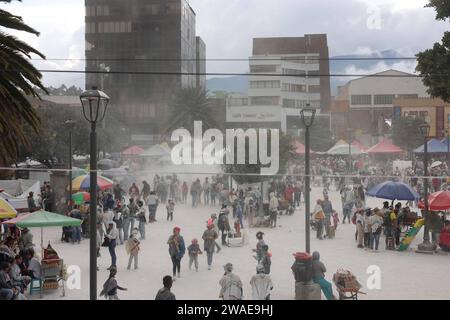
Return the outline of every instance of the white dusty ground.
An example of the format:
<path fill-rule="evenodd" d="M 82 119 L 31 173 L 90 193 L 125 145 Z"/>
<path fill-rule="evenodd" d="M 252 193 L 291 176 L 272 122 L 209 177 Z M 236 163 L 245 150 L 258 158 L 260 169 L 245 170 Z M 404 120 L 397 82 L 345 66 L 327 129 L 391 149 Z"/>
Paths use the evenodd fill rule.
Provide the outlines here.
<path fill-rule="evenodd" d="M 384 250 L 384 236 L 380 240 L 380 253 L 373 253 L 357 248 L 354 239 L 355 226 L 351 224 L 340 224 L 337 230 L 336 238 L 331 240 L 317 240 L 314 233 L 311 234 L 311 249 L 319 251 L 328 271 L 326 276 L 331 282 L 332 274 L 339 268 L 348 269 L 355 273 L 367 295 L 360 295 L 360 299 L 450 299 L 450 255 L 440 254 L 429 255 L 419 254 L 412 251 L 402 253 Z M 142 243 L 138 270 L 126 270 L 128 258 L 124 246 L 118 246 L 116 250 L 118 257 L 118 284 L 128 288 L 128 291 L 119 291 L 119 298 L 124 299 L 154 299 L 156 292 L 162 285 L 162 277 L 171 273 L 171 263 L 168 253 L 166 242 L 174 226 L 180 226 L 187 246 L 194 237 L 200 239 L 205 227 L 205 222 L 211 213 L 217 212 L 219 208 L 201 207 L 194 209 L 184 205 L 177 205 L 173 222 L 165 222 L 165 208 L 159 207 L 157 215 L 158 223 L 147 225 L 147 239 Z M 178 299 L 218 299 L 219 287 L 218 282 L 223 273 L 223 265 L 231 261 L 235 267 L 235 273 L 240 276 L 244 284 L 244 295 L 247 300 L 251 298 L 250 278 L 255 272 L 256 264 L 251 251 L 256 245 L 255 235 L 258 229 L 249 229 L 250 244 L 246 247 L 234 248 L 224 248 L 219 254 L 215 254 L 212 271 L 207 270 L 206 255 L 200 256 L 200 272 L 188 271 L 188 259 L 186 255 L 182 262 L 181 278 L 176 280 L 172 289 Z M 304 250 L 304 208 L 289 216 L 281 216 L 277 229 L 263 229 L 272 254 L 271 276 L 274 284 L 272 299 L 294 299 L 294 279 L 290 269 L 294 260 L 291 253 Z M 66 290 L 66 296 L 62 298 L 59 291 L 47 291 L 43 299 L 85 299 L 89 299 L 88 240 L 83 240 L 79 246 L 60 242 L 60 228 L 47 228 L 44 233 L 44 243 L 50 241 L 67 265 L 79 265 L 81 269 L 81 290 Z M 381 290 L 370 290 L 366 287 L 367 269 L 371 264 L 381 267 Z M 102 248 L 102 256 L 99 260 L 98 292 L 107 277 L 110 258 L 107 248 Z M 341 204 L 338 192 L 330 192 L 331 199 L 340 214 Z M 382 204 L 382 199 L 369 198 L 368 205 L 373 207 Z M 312 203 L 321 195 L 321 189 L 313 189 Z M 35 235 L 35 244 L 41 240 L 38 229 L 32 230 Z M 416 248 L 422 237 L 420 233 L 410 248 Z M 36 294 L 32 299 L 39 299 Z"/>

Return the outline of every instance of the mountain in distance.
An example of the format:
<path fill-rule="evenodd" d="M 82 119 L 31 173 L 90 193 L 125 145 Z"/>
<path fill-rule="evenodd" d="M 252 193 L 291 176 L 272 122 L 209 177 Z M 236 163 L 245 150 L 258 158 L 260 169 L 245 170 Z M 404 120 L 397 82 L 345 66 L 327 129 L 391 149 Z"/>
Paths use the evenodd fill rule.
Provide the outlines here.
<path fill-rule="evenodd" d="M 379 52 L 374 52 L 370 54 L 354 54 L 334 56 L 330 59 L 343 59 L 341 60 L 330 60 L 330 74 L 346 74 L 349 67 L 352 67 L 357 70 L 361 70 L 362 74 L 370 72 L 378 66 L 383 61 L 386 69 L 393 68 L 395 65 L 404 60 L 399 60 L 395 59 L 391 60 L 343 60 L 347 59 L 386 58 L 398 58 L 403 56 L 398 51 L 394 50 L 386 50 Z M 248 89 L 248 76 L 230 76 L 232 77 L 215 78 L 207 79 L 206 84 L 207 90 L 211 92 L 217 91 L 232 92 L 239 92 L 246 93 Z M 331 77 L 330 82 L 332 94 L 334 96 L 337 92 L 337 87 L 344 85 L 352 78 L 346 77 Z"/>

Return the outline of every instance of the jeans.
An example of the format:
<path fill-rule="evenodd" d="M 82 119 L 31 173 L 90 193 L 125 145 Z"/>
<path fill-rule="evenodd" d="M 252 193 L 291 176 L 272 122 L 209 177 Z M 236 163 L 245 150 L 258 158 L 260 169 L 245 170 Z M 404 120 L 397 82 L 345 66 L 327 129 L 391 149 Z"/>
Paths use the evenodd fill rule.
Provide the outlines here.
<path fill-rule="evenodd" d="M 156 212 L 157 206 L 156 204 L 153 204 L 148 206 L 149 212 L 149 222 L 151 222 L 155 220 L 156 216 Z"/>
<path fill-rule="evenodd" d="M 209 267 L 212 265 L 214 251 L 214 247 L 213 246 L 213 251 L 209 252 L 207 250 L 206 254 L 207 252 L 207 263 Z"/>
<path fill-rule="evenodd" d="M 81 240 L 81 227 L 77 226 L 75 227 L 73 227 L 72 234 L 72 243 L 77 242 L 79 243 Z"/>
<path fill-rule="evenodd" d="M 375 250 L 378 250 L 379 242 L 380 237 L 381 233 L 371 233 L 371 240 L 370 242 L 372 251 L 374 248 L 374 244 L 375 246 Z"/>
<path fill-rule="evenodd" d="M 365 232 L 364 235 L 364 245 L 366 248 L 370 248 L 372 247 L 371 244 L 371 233 L 369 232 Z"/>
<path fill-rule="evenodd" d="M 125 218 L 127 219 L 123 219 L 123 227 L 124 239 L 125 241 L 128 240 L 129 236 L 130 221 L 129 218 Z"/>
<path fill-rule="evenodd" d="M 210 194 L 209 191 L 205 190 L 204 193 L 204 199 L 205 205 L 209 204 L 209 198 Z"/>
<path fill-rule="evenodd" d="M 168 222 L 170 218 L 170 221 L 173 221 L 173 212 L 169 212 L 168 210 L 167 215 L 167 220 Z"/>
<path fill-rule="evenodd" d="M 194 263 L 195 269 L 198 270 L 198 255 L 189 255 L 189 269 L 191 269 L 193 263 Z"/>
<path fill-rule="evenodd" d="M 180 267 L 181 257 L 180 259 L 175 255 L 173 256 L 171 256 L 171 258 L 173 266 L 173 276 L 177 275 L 176 274 L 176 272 L 180 273 Z"/>
<path fill-rule="evenodd" d="M 196 207 L 197 202 L 196 201 L 196 197 L 197 197 L 195 193 L 193 193 L 192 196 L 192 207 Z"/>
<path fill-rule="evenodd" d="M 323 231 L 323 227 L 324 223 L 323 220 L 316 220 L 316 224 L 317 228 L 316 236 L 318 239 L 322 239 Z"/>
<path fill-rule="evenodd" d="M 134 259 L 134 269 L 138 269 L 138 252 L 131 252 L 129 258 L 128 265 L 127 269 L 130 269 L 131 267 L 132 262 Z"/>
<path fill-rule="evenodd" d="M 111 239 L 108 247 L 111 258 L 111 266 L 116 266 L 117 257 L 115 251 L 116 243 L 116 239 Z"/>
<path fill-rule="evenodd" d="M 319 278 L 315 278 L 313 279 L 314 283 L 319 284 L 322 290 L 322 291 L 327 299 L 327 300 L 331 300 L 334 298 L 333 293 L 332 287 L 331 283 L 326 280 L 325 278 L 321 277 Z"/>
<path fill-rule="evenodd" d="M 226 245 L 226 241 L 227 233 L 224 228 L 223 230 L 222 228 L 221 233 L 222 231 L 221 235 L 222 245 Z"/>
<path fill-rule="evenodd" d="M 211 196 L 210 202 L 211 200 L 211 205 L 214 206 L 216 205 L 216 194 L 212 192 L 211 193 L 210 198 Z"/>
<path fill-rule="evenodd" d="M 141 240 L 145 240 L 145 222 L 143 221 L 139 221 L 139 225 L 138 226 L 141 239 Z"/>
<path fill-rule="evenodd" d="M 129 234 L 131 234 L 131 232 L 132 232 L 134 228 L 135 222 L 136 219 L 134 218 L 130 218 L 130 222 L 129 223 L 130 227 L 129 230 Z"/>

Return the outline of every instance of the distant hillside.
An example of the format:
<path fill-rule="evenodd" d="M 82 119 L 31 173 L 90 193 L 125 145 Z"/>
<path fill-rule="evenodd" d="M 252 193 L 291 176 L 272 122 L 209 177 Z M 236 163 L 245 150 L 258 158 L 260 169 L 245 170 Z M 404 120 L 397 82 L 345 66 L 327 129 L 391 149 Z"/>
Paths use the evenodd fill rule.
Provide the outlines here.
<path fill-rule="evenodd" d="M 238 92 L 247 92 L 248 88 L 248 77 L 244 76 L 231 76 L 233 77 L 217 78 L 212 78 L 207 80 L 207 89 L 211 92 L 215 91 Z M 353 67 L 354 69 L 369 72 L 375 68 L 382 60 L 330 60 L 330 74 L 345 74 L 349 67 Z M 396 50 L 386 50 L 385 51 L 377 52 L 366 55 L 349 55 L 333 56 L 332 58 L 346 59 L 377 58 L 379 57 L 384 58 L 397 58 L 401 56 Z M 332 95 L 335 95 L 337 91 L 337 87 L 345 84 L 350 79 L 346 78 L 342 78 L 332 77 L 330 80 Z M 392 67 L 401 60 L 383 60 L 387 68 Z"/>

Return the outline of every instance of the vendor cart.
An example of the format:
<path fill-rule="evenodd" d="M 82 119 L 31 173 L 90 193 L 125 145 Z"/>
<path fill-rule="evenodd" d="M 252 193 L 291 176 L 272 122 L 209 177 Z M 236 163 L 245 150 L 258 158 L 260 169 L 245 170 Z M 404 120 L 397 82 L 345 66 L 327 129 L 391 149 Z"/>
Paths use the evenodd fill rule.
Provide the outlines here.
<path fill-rule="evenodd" d="M 358 300 L 358 293 L 365 294 L 365 293 L 360 291 L 362 285 L 358 282 L 356 278 L 350 271 L 346 270 L 338 270 L 333 277 L 333 281 L 337 289 L 339 296 L 339 300 Z"/>
<path fill-rule="evenodd" d="M 43 259 L 41 262 L 42 281 L 42 285 L 41 298 L 42 296 L 42 291 L 59 289 L 61 287 L 63 298 L 65 295 L 65 269 L 63 259 Z"/>

